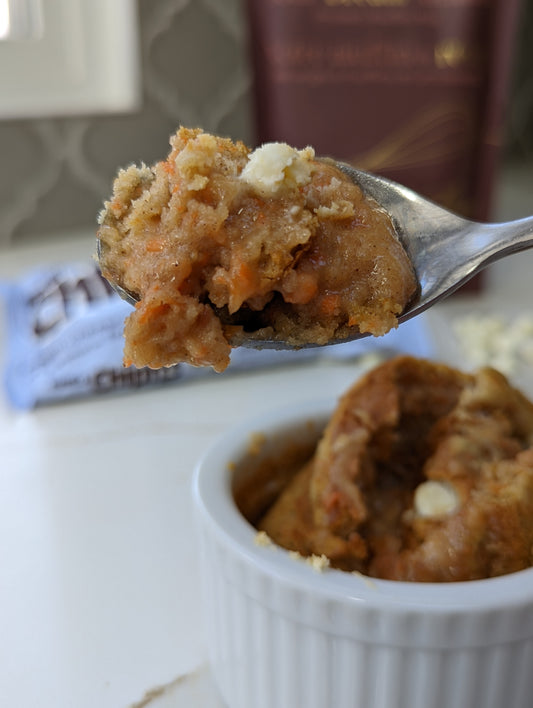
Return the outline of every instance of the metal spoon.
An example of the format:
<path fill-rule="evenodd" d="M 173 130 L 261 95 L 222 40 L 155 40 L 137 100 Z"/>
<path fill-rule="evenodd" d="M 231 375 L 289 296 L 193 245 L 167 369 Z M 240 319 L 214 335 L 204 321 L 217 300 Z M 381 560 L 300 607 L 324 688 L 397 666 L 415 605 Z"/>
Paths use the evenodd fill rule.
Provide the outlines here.
<path fill-rule="evenodd" d="M 397 183 L 357 169 L 347 164 L 336 162 L 338 168 L 388 212 L 394 223 L 398 235 L 414 267 L 419 284 L 419 290 L 417 295 L 397 320 L 402 323 L 421 313 L 450 294 L 490 264 L 506 256 L 533 247 L 533 216 L 505 223 L 487 224 L 466 220 L 422 197 L 413 191 Z M 294 348 L 282 342 L 251 339 L 239 344 L 256 348 Z M 139 297 L 117 284 L 111 284 L 122 298 L 134 306 Z M 345 341 L 368 337 L 368 333 L 360 333 L 354 327 L 354 333 Z M 98 258 L 100 255 L 100 245 L 98 241 Z"/>
<path fill-rule="evenodd" d="M 419 283 L 419 293 L 398 319 L 401 323 L 414 317 L 449 295 L 490 264 L 506 256 L 533 247 L 533 216 L 505 223 L 479 223 L 462 218 L 424 198 L 413 191 L 392 181 L 358 170 L 346 164 L 337 163 L 338 167 L 369 196 L 374 198 L 391 216 L 400 239 L 414 267 Z"/>
<path fill-rule="evenodd" d="M 106 278 L 115 292 L 125 301 L 133 307 L 140 301 L 140 297 L 136 294 L 124 288 L 117 283 Z M 102 247 L 101 242 L 99 238 L 97 238 L 96 247 L 96 251 L 97 261 L 100 262 L 102 257 Z"/>

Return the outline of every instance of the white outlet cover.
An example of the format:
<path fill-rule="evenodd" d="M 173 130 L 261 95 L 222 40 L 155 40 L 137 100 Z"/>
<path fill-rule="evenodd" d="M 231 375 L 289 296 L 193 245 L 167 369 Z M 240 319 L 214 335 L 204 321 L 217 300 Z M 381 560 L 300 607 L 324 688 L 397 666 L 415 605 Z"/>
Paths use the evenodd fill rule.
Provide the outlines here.
<path fill-rule="evenodd" d="M 75 115 L 130 112 L 138 108 L 141 102 L 140 49 L 136 0 L 37 0 L 40 4 L 39 34 L 29 38 L 0 40 L 0 119 L 71 116 Z"/>

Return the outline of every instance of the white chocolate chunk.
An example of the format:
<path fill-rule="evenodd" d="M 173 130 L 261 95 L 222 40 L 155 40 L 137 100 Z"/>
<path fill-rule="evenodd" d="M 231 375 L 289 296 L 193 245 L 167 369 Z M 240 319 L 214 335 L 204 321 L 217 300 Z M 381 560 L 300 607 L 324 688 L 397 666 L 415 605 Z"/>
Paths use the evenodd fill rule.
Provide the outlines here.
<path fill-rule="evenodd" d="M 455 511 L 458 505 L 459 501 L 456 493 L 452 486 L 444 482 L 429 480 L 422 483 L 416 488 L 414 496 L 414 507 L 417 515 L 424 518 L 439 517 L 447 515 Z"/>
<path fill-rule="evenodd" d="M 273 196 L 286 183 L 292 183 L 300 186 L 309 183 L 311 178 L 312 162 L 314 158 L 314 151 L 310 146 L 302 150 L 297 150 L 285 143 L 273 142 L 262 145 L 250 154 L 248 162 L 241 174 L 241 178 L 249 184 L 258 192 L 264 196 Z"/>

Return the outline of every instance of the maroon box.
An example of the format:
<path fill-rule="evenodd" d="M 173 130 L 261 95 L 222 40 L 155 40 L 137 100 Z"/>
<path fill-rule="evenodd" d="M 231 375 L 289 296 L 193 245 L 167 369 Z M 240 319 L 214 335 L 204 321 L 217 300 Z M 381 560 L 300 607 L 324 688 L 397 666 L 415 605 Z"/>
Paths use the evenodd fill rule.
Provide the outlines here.
<path fill-rule="evenodd" d="M 248 0 L 251 51 L 253 64 L 257 143 L 280 139 L 300 148 L 310 143 L 319 155 L 328 155 L 398 181 L 462 215 L 479 220 L 490 220 L 498 155 L 502 140 L 502 126 L 520 0 Z"/>

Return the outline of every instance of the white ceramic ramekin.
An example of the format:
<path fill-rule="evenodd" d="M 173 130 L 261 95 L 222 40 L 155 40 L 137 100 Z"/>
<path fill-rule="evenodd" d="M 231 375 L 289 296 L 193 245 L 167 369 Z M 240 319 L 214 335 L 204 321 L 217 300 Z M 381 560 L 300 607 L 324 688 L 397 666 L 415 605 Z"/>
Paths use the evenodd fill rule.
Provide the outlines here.
<path fill-rule="evenodd" d="M 221 693 L 229 708 L 531 708 L 533 704 L 533 569 L 493 579 L 447 584 L 432 584 L 380 581 L 331 569 L 318 572 L 279 547 L 257 545 L 255 530 L 239 512 L 232 495 L 233 480 L 256 432 L 267 436 L 261 454 L 270 454 L 280 437 L 294 439 L 318 434 L 334 405 L 322 404 L 280 410 L 245 423 L 219 440 L 206 454 L 195 471 L 193 491 L 199 530 L 204 588 L 206 629 L 212 668 Z"/>

